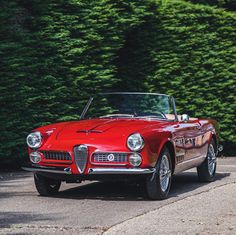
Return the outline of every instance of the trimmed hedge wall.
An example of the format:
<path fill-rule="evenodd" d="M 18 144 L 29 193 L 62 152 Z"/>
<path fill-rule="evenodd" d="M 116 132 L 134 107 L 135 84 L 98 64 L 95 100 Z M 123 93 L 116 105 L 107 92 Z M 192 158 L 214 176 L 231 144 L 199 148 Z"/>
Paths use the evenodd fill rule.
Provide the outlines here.
<path fill-rule="evenodd" d="M 215 6 L 227 9 L 228 10 L 230 10 L 235 11 L 236 9 L 236 1 L 234 0 L 188 0 L 194 3 L 200 4 L 204 4 L 208 5 Z"/>
<path fill-rule="evenodd" d="M 74 119 L 78 118 L 83 106 L 83 99 L 94 93 L 111 88 L 116 80 L 116 69 L 114 62 L 117 58 L 117 52 L 124 43 L 124 34 L 141 24 L 151 15 L 152 4 L 148 1 L 144 2 L 137 0 L 128 1 L 122 0 L 115 1 L 103 0 L 98 1 L 74 0 L 38 1 L 16 0 L 1 2 L 0 19 L 0 52 L 1 56 L 0 65 L 0 90 L 1 94 L 0 99 L 1 106 L 0 117 L 0 159 L 22 159 L 26 152 L 25 139 L 27 134 L 35 127 L 53 122 Z"/>
<path fill-rule="evenodd" d="M 140 27 L 133 30 L 126 38 L 126 44 L 120 51 L 120 58 L 118 62 L 118 74 L 122 79 L 122 83 L 118 84 L 120 89 L 125 86 L 130 90 L 149 90 L 147 91 L 166 93 L 173 95 L 176 99 L 177 106 L 180 113 L 188 113 L 192 116 L 201 117 L 214 118 L 220 123 L 221 135 L 222 140 L 235 146 L 236 142 L 235 134 L 236 130 L 235 120 L 236 106 L 236 47 L 235 41 L 236 35 L 236 14 L 202 5 L 197 5 L 182 1 L 166 1 L 164 4 L 160 2 L 156 16 L 152 17 Z"/>
<path fill-rule="evenodd" d="M 35 127 L 53 122 L 66 120 L 77 119 L 82 108 L 85 100 L 90 94 L 105 90 L 125 90 L 154 91 L 172 94 L 176 97 L 178 107 L 180 112 L 186 112 L 192 115 L 202 117 L 213 117 L 220 122 L 222 140 L 235 145 L 235 101 L 236 47 L 235 43 L 236 15 L 214 7 L 189 3 L 182 1 L 141 1 L 137 0 L 127 1 L 123 0 L 113 1 L 106 0 L 96 1 L 75 0 L 39 1 L 15 0 L 13 1 L 2 1 L 0 12 L 0 90 L 1 94 L 0 99 L 1 106 L 0 113 L 0 159 L 5 161 L 12 160 L 21 160 L 26 154 L 25 138 L 28 132 Z"/>

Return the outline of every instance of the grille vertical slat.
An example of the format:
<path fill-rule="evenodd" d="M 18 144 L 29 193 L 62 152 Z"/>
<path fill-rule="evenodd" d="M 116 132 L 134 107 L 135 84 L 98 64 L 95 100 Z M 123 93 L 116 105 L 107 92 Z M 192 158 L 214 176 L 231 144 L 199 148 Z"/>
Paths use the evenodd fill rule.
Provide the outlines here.
<path fill-rule="evenodd" d="M 71 161 L 72 159 L 69 153 L 67 152 L 51 151 L 41 151 L 43 154 L 45 159 L 50 160 L 68 161 Z"/>
<path fill-rule="evenodd" d="M 88 147 L 85 145 L 78 145 L 80 146 L 75 146 L 73 150 L 74 150 L 74 159 L 76 163 L 78 169 L 80 173 L 83 173 L 86 167 L 88 155 Z"/>

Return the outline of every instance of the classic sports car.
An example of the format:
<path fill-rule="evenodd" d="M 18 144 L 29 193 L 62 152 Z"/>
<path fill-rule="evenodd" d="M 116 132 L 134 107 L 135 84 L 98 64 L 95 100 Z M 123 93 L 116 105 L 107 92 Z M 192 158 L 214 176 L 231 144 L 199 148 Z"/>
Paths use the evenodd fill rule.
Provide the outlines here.
<path fill-rule="evenodd" d="M 63 122 L 40 127 L 27 136 L 31 166 L 23 168 L 34 173 L 35 185 L 40 195 L 49 196 L 58 192 L 62 181 L 69 183 L 80 182 L 84 180 L 128 180 L 143 181 L 142 186 L 146 188 L 147 194 L 150 199 L 163 199 L 167 197 L 169 192 L 173 175 L 191 168 L 196 167 L 200 181 L 210 182 L 214 179 L 216 168 L 216 158 L 219 148 L 219 142 L 215 127 L 217 123 L 213 120 L 192 118 L 185 114 L 177 115 L 174 98 L 167 95 L 152 93 L 117 92 L 100 94 L 89 99 L 78 121 Z"/>

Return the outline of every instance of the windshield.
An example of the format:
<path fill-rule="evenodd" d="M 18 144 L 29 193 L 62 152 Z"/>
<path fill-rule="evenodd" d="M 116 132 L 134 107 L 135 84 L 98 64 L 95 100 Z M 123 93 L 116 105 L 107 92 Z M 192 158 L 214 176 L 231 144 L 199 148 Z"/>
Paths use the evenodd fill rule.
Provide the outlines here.
<path fill-rule="evenodd" d="M 100 94 L 97 96 L 90 99 L 81 116 L 81 118 L 87 119 L 90 118 L 144 118 L 168 120 L 175 120 L 175 114 L 173 105 L 171 97 L 166 95 L 149 93 L 107 93 L 103 94 Z"/>

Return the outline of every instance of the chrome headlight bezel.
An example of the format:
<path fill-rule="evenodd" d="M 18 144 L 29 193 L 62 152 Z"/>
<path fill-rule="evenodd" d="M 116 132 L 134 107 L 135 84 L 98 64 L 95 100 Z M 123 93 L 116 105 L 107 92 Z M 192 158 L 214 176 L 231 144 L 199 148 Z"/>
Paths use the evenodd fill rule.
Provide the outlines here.
<path fill-rule="evenodd" d="M 142 136 L 140 136 L 142 135 L 138 133 L 134 133 L 130 135 L 127 139 L 127 145 L 130 150 L 136 152 L 141 150 L 142 148 L 143 150 L 144 144 L 144 140 Z"/>
<path fill-rule="evenodd" d="M 129 163 L 134 167 L 139 167 L 142 163 L 142 157 L 139 153 L 136 152 L 132 153 L 129 157 Z"/>
<path fill-rule="evenodd" d="M 27 142 L 28 147 L 34 149 L 35 149 L 39 148 L 42 144 L 42 134 L 40 132 L 36 131 L 37 132 L 33 132 L 28 135 L 26 140 Z"/>
<path fill-rule="evenodd" d="M 34 151 L 30 153 L 29 158 L 30 156 L 30 161 L 33 163 L 37 164 L 38 163 L 42 160 L 42 158 L 39 152 L 35 151 Z"/>

